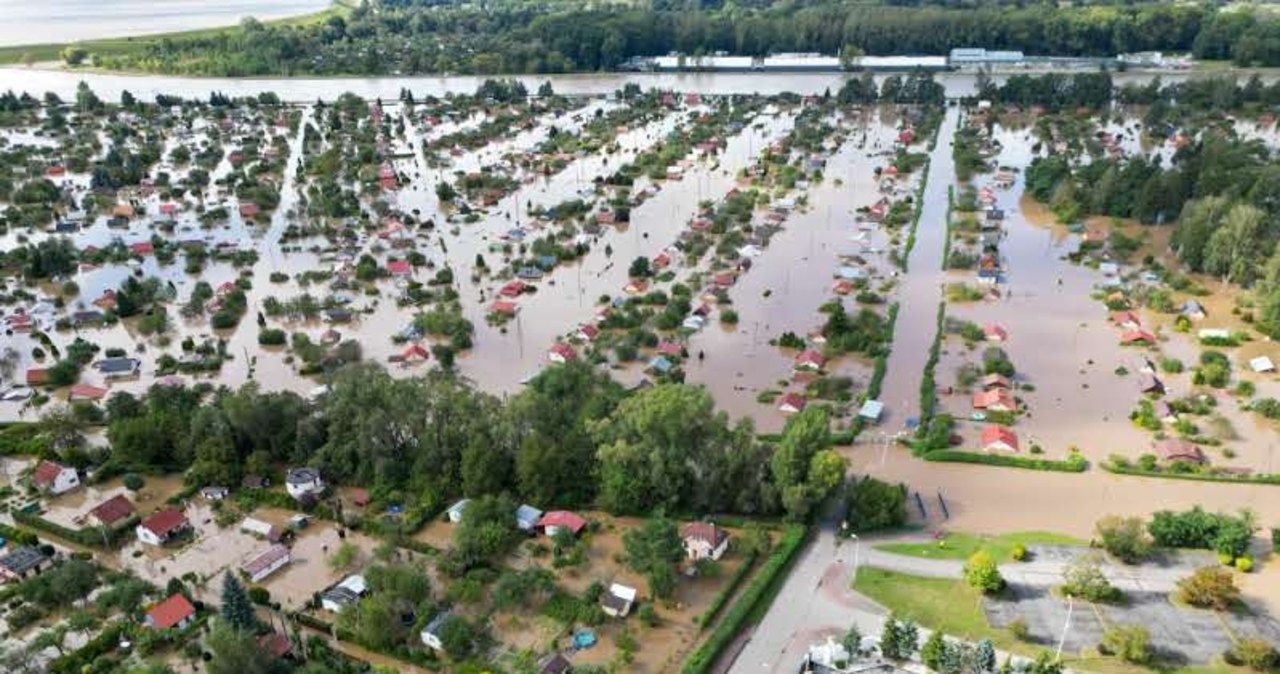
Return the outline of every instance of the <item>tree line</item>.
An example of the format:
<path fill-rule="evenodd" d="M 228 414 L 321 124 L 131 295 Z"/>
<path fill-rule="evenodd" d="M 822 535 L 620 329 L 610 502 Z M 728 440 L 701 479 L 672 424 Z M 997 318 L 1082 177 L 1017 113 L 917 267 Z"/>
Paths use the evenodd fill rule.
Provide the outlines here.
<path fill-rule="evenodd" d="M 506 493 L 544 508 L 599 507 L 616 514 L 646 514 L 655 510 L 694 515 L 723 513 L 804 518 L 820 499 L 844 480 L 845 461 L 831 449 L 828 413 L 818 405 L 792 418 L 776 441 L 763 441 L 748 418 L 733 423 L 702 387 L 670 384 L 629 392 L 588 364 L 548 368 L 519 393 L 504 400 L 481 391 L 450 373 L 438 372 L 419 378 L 397 379 L 375 364 L 354 364 L 336 372 L 326 393 L 313 403 L 291 392 L 263 392 L 252 382 L 237 390 L 155 385 L 145 397 L 117 391 L 105 403 L 106 436 L 112 449 L 105 456 L 71 442 L 44 450 L 80 466 L 101 462 L 100 473 L 185 471 L 189 485 L 239 485 L 246 475 L 272 476 L 289 466 L 317 466 L 328 480 L 367 487 L 374 502 L 402 504 L 412 513 L 435 515 L 454 498 Z M 50 414 L 44 430 L 66 437 L 67 414 Z"/>
<path fill-rule="evenodd" d="M 468 4 L 383 1 L 363 4 L 348 14 L 312 24 L 272 25 L 249 19 L 229 30 L 140 41 L 131 49 L 90 54 L 98 66 L 180 74 L 232 76 L 324 74 L 503 73 L 546 73 L 613 70 L 632 58 L 677 52 L 696 56 L 719 52 L 758 56 L 784 52 L 895 54 L 944 54 L 956 47 L 1021 50 L 1030 54 L 1056 56 L 1106 56 L 1137 51 L 1191 52 L 1200 58 L 1232 59 L 1243 65 L 1280 65 L 1280 21 L 1266 13 L 1247 11 L 1219 12 L 1208 6 L 1166 3 L 1075 7 L 1044 3 L 966 7 L 814 1 L 802 3 L 653 3 L 649 8 L 589 7 L 577 2 Z"/>

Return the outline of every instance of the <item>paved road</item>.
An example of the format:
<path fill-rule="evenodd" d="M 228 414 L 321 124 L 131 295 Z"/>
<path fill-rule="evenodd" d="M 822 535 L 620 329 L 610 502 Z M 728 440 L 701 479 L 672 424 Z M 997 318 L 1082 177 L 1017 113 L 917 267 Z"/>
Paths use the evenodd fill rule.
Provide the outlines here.
<path fill-rule="evenodd" d="M 1173 591 L 1178 580 L 1187 576 L 1195 567 L 1211 561 L 1193 555 L 1160 566 L 1146 565 L 1136 567 L 1105 561 L 1100 566 L 1103 573 L 1113 585 L 1125 591 L 1168 592 Z M 896 554 L 875 549 L 872 541 L 866 541 L 859 550 L 859 566 L 871 566 L 919 576 L 939 578 L 960 578 L 963 574 L 963 562 L 959 560 L 932 559 Z M 1053 587 L 1061 584 L 1064 572 L 1079 551 L 1062 548 L 1052 548 L 1058 554 L 1035 556 L 1025 562 L 1012 562 L 1000 565 L 1001 574 L 1009 583 L 1039 587 Z"/>

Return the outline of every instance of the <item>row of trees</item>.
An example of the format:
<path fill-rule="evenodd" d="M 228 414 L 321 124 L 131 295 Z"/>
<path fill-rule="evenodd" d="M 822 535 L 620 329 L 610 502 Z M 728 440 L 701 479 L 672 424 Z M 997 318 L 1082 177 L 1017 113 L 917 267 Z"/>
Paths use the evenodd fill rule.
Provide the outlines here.
<path fill-rule="evenodd" d="M 333 375 L 330 392 L 313 404 L 290 392 L 262 392 L 252 383 L 238 389 L 155 387 L 144 398 L 118 391 L 106 401 L 106 433 L 113 449 L 106 459 L 109 471 L 185 471 L 192 485 L 239 484 L 244 475 L 269 475 L 287 465 L 317 465 L 330 480 L 367 486 L 377 501 L 400 503 L 421 513 L 435 513 L 452 497 L 507 493 L 543 506 L 578 507 L 597 505 L 616 514 L 643 514 L 662 508 L 669 512 L 807 516 L 816 502 L 844 480 L 845 461 L 830 448 L 829 418 L 819 405 L 792 418 L 776 443 L 761 441 L 749 419 L 732 423 L 702 387 L 670 384 L 629 394 L 607 375 L 581 363 L 547 369 L 518 394 L 502 401 L 449 374 L 437 372 L 421 378 L 395 379 L 377 365 L 357 363 Z M 60 431 L 67 415 L 53 415 L 46 424 L 46 432 Z M 64 457 L 84 465 L 94 457 L 78 454 Z"/>
<path fill-rule="evenodd" d="M 1104 56 L 1141 50 L 1192 51 L 1201 58 L 1234 59 L 1242 64 L 1280 65 L 1280 23 L 1264 12 L 1214 12 L 1212 8 L 1186 4 L 1146 3 L 1132 7 L 1073 7 L 1048 4 L 956 8 L 820 1 L 804 3 L 734 3 L 730 6 L 652 5 L 648 8 L 588 8 L 578 3 L 487 3 L 482 7 L 463 4 L 383 3 L 375 10 L 364 4 L 346 16 L 306 25 L 266 25 L 248 18 L 236 29 L 146 42 L 139 50 L 90 54 L 98 65 L 164 72 L 231 76 L 318 73 L 383 74 L 387 73 L 458 72 L 471 74 L 589 71 L 615 69 L 630 58 L 678 52 L 695 56 L 722 51 L 746 55 L 794 52 L 893 54 L 946 54 L 951 48 L 979 46 L 1061 56 Z M 79 63 L 86 55 L 78 49 L 63 56 Z"/>

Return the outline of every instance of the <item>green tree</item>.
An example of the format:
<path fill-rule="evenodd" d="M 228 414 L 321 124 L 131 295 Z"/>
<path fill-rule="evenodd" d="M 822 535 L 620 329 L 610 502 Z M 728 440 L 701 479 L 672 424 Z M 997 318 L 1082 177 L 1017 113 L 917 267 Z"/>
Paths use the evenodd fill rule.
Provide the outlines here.
<path fill-rule="evenodd" d="M 934 630 L 923 644 L 920 650 L 921 662 L 927 667 L 938 672 L 942 671 L 943 660 L 947 650 L 947 644 L 940 630 Z"/>
<path fill-rule="evenodd" d="M 999 572 L 996 560 L 984 550 L 980 550 L 969 557 L 964 566 L 964 573 L 966 581 L 970 586 L 986 594 L 995 594 L 1004 588 L 1005 582 Z"/>
<path fill-rule="evenodd" d="M 348 541 L 343 541 L 331 556 L 328 561 L 331 568 L 339 571 L 350 568 L 356 561 L 360 553 L 360 548 L 353 543 Z"/>
<path fill-rule="evenodd" d="M 446 653 L 455 660 L 462 660 L 471 654 L 475 647 L 475 633 L 470 623 L 459 615 L 451 614 L 440 627 L 440 639 Z"/>
<path fill-rule="evenodd" d="M 229 571 L 224 574 L 221 598 L 221 615 L 226 624 L 235 630 L 246 631 L 254 631 L 259 624 L 250 601 L 243 585 Z"/>
<path fill-rule="evenodd" d="M 514 521 L 515 504 L 510 498 L 503 496 L 482 496 L 470 501 L 454 534 L 454 552 L 466 569 L 495 558 L 508 551 L 519 541 L 519 534 Z"/>
<path fill-rule="evenodd" d="M 259 647 L 255 634 L 252 630 L 240 629 L 226 622 L 216 622 L 205 643 L 212 657 L 207 664 L 208 674 L 272 674 L 276 668 L 271 657 Z"/>
<path fill-rule="evenodd" d="M 638 528 L 630 529 L 624 533 L 623 539 L 628 565 L 632 570 L 646 575 L 650 583 L 650 591 L 656 596 L 663 597 L 668 596 L 674 585 L 674 574 L 673 565 L 684 556 L 682 539 L 674 522 L 659 515 L 646 521 Z"/>

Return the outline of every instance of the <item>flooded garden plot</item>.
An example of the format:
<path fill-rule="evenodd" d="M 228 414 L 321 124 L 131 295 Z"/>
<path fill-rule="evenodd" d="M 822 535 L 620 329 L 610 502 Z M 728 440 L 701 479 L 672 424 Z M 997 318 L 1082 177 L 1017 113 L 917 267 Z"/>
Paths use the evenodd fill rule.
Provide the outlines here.
<path fill-rule="evenodd" d="M 937 375 L 942 407 L 961 422 L 956 429 L 965 447 L 1029 451 L 1059 458 L 1075 448 L 1094 463 L 1118 456 L 1134 462 L 1144 455 L 1162 456 L 1176 444 L 1164 439 L 1181 437 L 1201 446 L 1214 462 L 1253 471 L 1270 472 L 1270 453 L 1248 439 L 1259 427 L 1230 395 L 1192 383 L 1204 335 L 1235 334 L 1247 329 L 1229 300 L 1217 301 L 1217 320 L 1195 319 L 1195 326 L 1177 327 L 1179 311 L 1147 312 L 1136 306 L 1154 293 L 1174 308 L 1214 301 L 1169 287 L 1166 278 L 1178 283 L 1176 274 L 1160 272 L 1143 261 L 1158 260 L 1173 268 L 1168 229 L 1097 217 L 1064 224 L 1027 194 L 1026 169 L 1039 148 L 1064 137 L 1067 124 L 1084 125 L 1087 148 L 1078 148 L 1083 157 L 1106 156 L 1116 160 L 1145 153 L 1167 161 L 1177 140 L 1158 142 L 1135 132 L 1136 124 L 1115 122 L 1089 127 L 1089 120 L 1010 116 L 1011 127 L 996 123 L 988 137 L 982 111 L 967 118 L 993 172 L 976 176 L 971 185 L 959 193 L 952 223 L 946 333 Z M 1232 356 L 1236 370 L 1248 370 L 1248 360 L 1273 351 L 1265 340 L 1246 343 L 1248 359 Z M 1014 421 L 1014 436 L 998 438 L 987 419 Z M 1068 153 L 1070 142 L 1058 140 L 1056 148 Z"/>
<path fill-rule="evenodd" d="M 797 394 L 802 401 L 825 399 L 845 407 L 863 394 L 874 369 L 869 357 L 876 347 L 865 347 L 861 355 L 843 356 L 843 349 L 828 339 L 839 337 L 824 329 L 834 303 L 850 305 L 841 310 L 860 315 L 861 308 L 879 306 L 878 314 L 891 302 L 897 269 L 893 252 L 905 243 L 903 220 L 887 217 L 891 198 L 896 203 L 915 193 L 918 177 L 892 168 L 901 121 L 888 108 L 852 109 L 842 106 L 824 106 L 810 119 L 800 120 L 788 140 L 784 162 L 806 173 L 786 198 L 799 204 L 763 246 L 749 246 L 751 268 L 728 290 L 737 321 L 697 333 L 690 346 L 712 355 L 691 365 L 691 380 L 706 384 L 732 413 L 755 417 L 764 430 L 779 430 Z M 768 171 L 769 163 L 762 161 L 744 183 L 744 189 L 761 188 L 768 194 L 784 189 Z"/>

